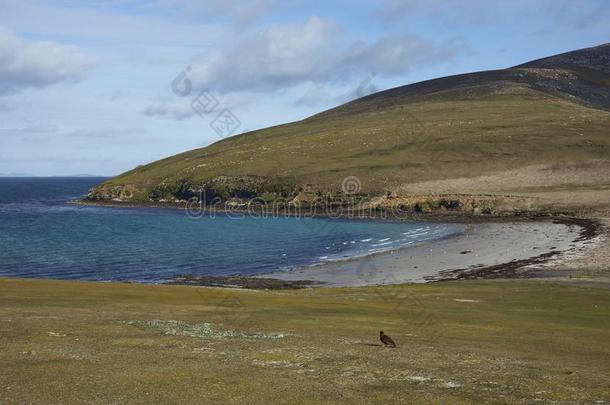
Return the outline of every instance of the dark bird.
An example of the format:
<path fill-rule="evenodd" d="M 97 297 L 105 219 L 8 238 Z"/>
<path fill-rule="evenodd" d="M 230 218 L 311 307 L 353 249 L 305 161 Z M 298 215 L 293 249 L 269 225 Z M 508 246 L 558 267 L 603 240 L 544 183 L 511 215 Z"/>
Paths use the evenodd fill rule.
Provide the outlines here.
<path fill-rule="evenodd" d="M 380 331 L 380 339 L 383 344 L 388 347 L 393 347 L 393 348 L 397 347 L 394 341 L 387 335 L 382 331 Z"/>

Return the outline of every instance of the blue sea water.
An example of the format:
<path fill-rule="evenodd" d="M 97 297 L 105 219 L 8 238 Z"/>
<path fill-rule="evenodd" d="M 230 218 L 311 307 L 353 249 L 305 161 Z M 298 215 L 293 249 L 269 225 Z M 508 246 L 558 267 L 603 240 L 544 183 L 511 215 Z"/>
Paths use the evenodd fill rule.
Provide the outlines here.
<path fill-rule="evenodd" d="M 253 218 L 234 219 L 218 213 L 216 217 L 190 218 L 184 211 L 175 209 L 117 208 L 72 205 L 67 202 L 82 196 L 94 185 L 105 179 L 99 178 L 0 178 L 0 277 L 25 277 L 113 281 L 162 282 L 180 274 L 233 275 L 253 275 L 285 268 L 305 266 L 329 260 L 337 260 L 437 239 L 461 231 L 462 226 L 451 224 L 310 218 Z"/>

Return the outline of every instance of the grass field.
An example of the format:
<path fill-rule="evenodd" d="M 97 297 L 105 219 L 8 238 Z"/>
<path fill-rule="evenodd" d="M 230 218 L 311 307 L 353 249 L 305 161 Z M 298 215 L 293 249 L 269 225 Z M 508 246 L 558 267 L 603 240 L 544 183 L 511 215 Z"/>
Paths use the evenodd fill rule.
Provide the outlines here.
<path fill-rule="evenodd" d="M 365 403 L 381 401 L 385 403 L 476 403 L 555 402 L 601 403 L 610 401 L 610 291 L 606 288 L 585 288 L 559 281 L 481 281 L 378 287 L 281 291 L 254 291 L 166 286 L 0 279 L 0 403 L 163 403 Z M 377 337 L 381 328 L 398 343 L 398 349 L 381 348 Z"/>

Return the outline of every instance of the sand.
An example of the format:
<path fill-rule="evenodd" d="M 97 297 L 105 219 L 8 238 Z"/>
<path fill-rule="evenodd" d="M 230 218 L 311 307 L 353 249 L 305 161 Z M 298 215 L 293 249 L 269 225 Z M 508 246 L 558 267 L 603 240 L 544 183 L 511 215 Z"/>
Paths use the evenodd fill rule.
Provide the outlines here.
<path fill-rule="evenodd" d="M 322 282 L 331 287 L 377 285 L 404 283 L 422 283 L 448 277 L 450 272 L 461 269 L 466 270 L 498 265 L 519 260 L 524 260 L 556 252 L 549 260 L 558 261 L 567 256 L 572 260 L 585 256 L 595 245 L 589 241 L 578 240 L 582 229 L 579 226 L 548 221 L 531 222 L 485 223 L 464 226 L 464 232 L 449 238 L 351 260 L 327 263 L 298 269 L 279 271 L 259 276 L 287 280 L 312 280 Z"/>

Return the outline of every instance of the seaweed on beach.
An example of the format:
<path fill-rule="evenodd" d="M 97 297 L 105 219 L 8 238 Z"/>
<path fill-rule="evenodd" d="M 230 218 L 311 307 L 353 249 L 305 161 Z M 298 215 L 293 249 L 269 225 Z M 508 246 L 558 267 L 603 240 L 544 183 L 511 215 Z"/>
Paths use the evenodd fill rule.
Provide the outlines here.
<path fill-rule="evenodd" d="M 311 280 L 297 280 L 293 281 L 259 277 L 226 276 L 190 275 L 178 275 L 165 284 L 216 287 L 242 288 L 247 289 L 275 289 L 279 290 L 290 289 L 299 289 L 323 285 L 323 282 Z"/>

